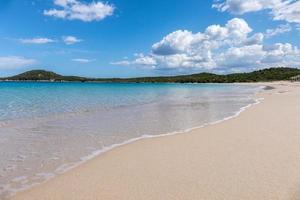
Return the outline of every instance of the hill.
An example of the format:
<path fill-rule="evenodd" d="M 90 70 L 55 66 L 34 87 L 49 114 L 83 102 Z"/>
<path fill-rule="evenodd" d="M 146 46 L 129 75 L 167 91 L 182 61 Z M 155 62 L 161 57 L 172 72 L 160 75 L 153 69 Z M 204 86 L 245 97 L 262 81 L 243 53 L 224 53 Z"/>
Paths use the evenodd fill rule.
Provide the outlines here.
<path fill-rule="evenodd" d="M 64 76 L 57 74 L 53 72 L 42 70 L 34 70 L 30 71 L 14 76 L 0 79 L 0 80 L 13 81 L 66 81 L 89 82 L 122 82 L 126 83 L 135 82 L 139 83 L 144 82 L 153 82 L 151 83 L 160 82 L 188 83 L 223 83 L 246 82 L 262 82 L 288 80 L 292 77 L 300 74 L 300 69 L 294 68 L 268 68 L 270 69 L 265 69 L 247 73 L 237 73 L 224 75 L 220 75 L 211 73 L 201 73 L 189 75 L 171 76 L 150 77 L 132 78 L 127 78 L 123 79 L 119 78 L 105 78 L 107 79 L 99 78 L 87 78 L 75 76 Z"/>
<path fill-rule="evenodd" d="M 96 79 L 99 81 L 126 82 L 163 82 L 186 83 L 224 83 L 247 82 L 264 82 L 275 81 L 288 80 L 292 77 L 300 74 L 300 69 L 292 68 L 270 68 L 247 73 L 238 73 L 223 75 L 219 75 L 211 73 L 201 73 L 189 75 L 173 76 L 151 77 L 134 78 L 126 79 Z"/>
<path fill-rule="evenodd" d="M 13 80 L 54 80 L 62 78 L 62 76 L 53 72 L 41 70 L 31 70 L 33 71 L 28 71 L 15 76 L 9 77 L 6 79 Z"/>
<path fill-rule="evenodd" d="M 32 70 L 10 77 L 2 78 L 2 80 L 19 81 L 83 81 L 87 80 L 86 78 L 74 76 L 63 76 L 56 73 L 50 71 L 40 70 Z"/>

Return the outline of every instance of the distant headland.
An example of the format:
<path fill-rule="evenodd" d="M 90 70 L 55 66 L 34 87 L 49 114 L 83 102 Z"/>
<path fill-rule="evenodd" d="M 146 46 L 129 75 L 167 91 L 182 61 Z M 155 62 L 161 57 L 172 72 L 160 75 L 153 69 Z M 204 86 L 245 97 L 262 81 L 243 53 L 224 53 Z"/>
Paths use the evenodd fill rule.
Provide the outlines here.
<path fill-rule="evenodd" d="M 278 81 L 289 80 L 293 77 L 300 75 L 300 69 L 294 68 L 290 68 L 283 67 L 279 68 L 271 68 L 245 73 L 237 73 L 222 75 L 210 73 L 202 73 L 187 75 L 169 76 L 149 77 L 127 78 L 90 78 L 75 76 L 64 76 L 50 71 L 40 70 L 33 70 L 22 73 L 14 76 L 8 77 L 0 78 L 0 81 L 36 81 L 59 82 L 109 82 L 132 83 L 225 83 L 248 82 L 261 82 Z"/>

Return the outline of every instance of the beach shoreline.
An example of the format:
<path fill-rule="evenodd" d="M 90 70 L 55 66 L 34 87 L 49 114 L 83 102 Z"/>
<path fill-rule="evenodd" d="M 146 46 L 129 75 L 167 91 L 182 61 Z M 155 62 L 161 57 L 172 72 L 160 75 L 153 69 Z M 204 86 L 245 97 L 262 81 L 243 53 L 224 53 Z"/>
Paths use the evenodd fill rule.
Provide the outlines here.
<path fill-rule="evenodd" d="M 156 169 L 157 166 L 154 161 L 162 162 L 161 165 L 166 165 L 170 167 L 167 163 L 174 162 L 174 166 L 181 165 L 180 161 L 174 153 L 169 153 L 177 147 L 182 146 L 187 147 L 193 156 L 196 152 L 189 148 L 188 143 L 178 144 L 180 141 L 189 140 L 194 137 L 197 139 L 211 139 L 211 145 L 213 145 L 213 138 L 219 141 L 220 139 L 215 136 L 207 135 L 204 132 L 220 132 L 220 126 L 228 126 L 232 128 L 230 124 L 236 121 L 240 121 L 241 116 L 237 117 L 230 117 L 230 120 L 222 120 L 222 123 L 215 123 L 211 125 L 189 131 L 188 134 L 171 134 L 166 137 L 157 136 L 140 139 L 113 148 L 69 171 L 42 184 L 21 192 L 11 199 L 200 199 L 218 199 L 222 198 L 234 199 L 236 198 L 229 198 L 230 193 L 226 194 L 213 193 L 209 188 L 201 190 L 192 194 L 188 187 L 185 191 L 180 188 L 181 193 L 177 195 L 170 195 L 168 192 L 164 193 L 160 190 L 168 190 L 172 188 L 178 183 L 179 185 L 187 181 L 192 188 L 201 180 L 190 178 L 191 174 L 183 173 L 189 168 L 198 166 L 200 168 L 206 161 L 198 158 L 188 160 L 197 163 L 195 166 L 187 165 L 180 167 L 175 167 L 177 172 L 159 169 Z M 279 82 L 275 83 L 257 83 L 254 85 L 269 86 L 275 87 L 275 89 L 258 94 L 259 98 L 266 98 L 266 101 L 272 101 L 277 94 L 293 94 L 299 92 L 298 84 L 284 82 Z M 178 175 L 177 173 L 182 173 L 182 180 L 176 179 L 172 181 L 163 179 L 161 184 L 152 178 L 156 177 L 160 180 L 159 175 L 164 174 L 168 174 L 167 178 Z M 250 108 L 245 112 L 240 113 L 243 116 L 247 116 L 250 111 L 255 113 L 257 109 L 258 105 Z M 136 170 L 129 169 L 126 161 L 134 162 L 137 165 L 129 165 Z M 140 159 L 132 160 L 132 155 L 137 154 L 144 154 L 144 156 L 138 155 Z M 155 149 L 151 146 L 151 142 L 155 145 L 162 143 L 162 147 Z M 129 170 L 136 179 L 130 181 L 130 174 L 124 173 Z M 158 184 L 151 187 L 145 187 L 147 183 L 151 184 L 156 181 Z M 155 155 L 164 154 L 157 157 L 163 157 L 164 161 L 156 160 Z M 209 152 L 210 148 L 200 147 L 205 152 Z M 257 195 L 255 199 L 264 199 Z M 144 172 L 148 170 L 152 176 Z M 210 181 L 201 179 L 203 183 Z M 148 165 L 143 165 L 146 160 Z M 118 176 L 115 174 L 122 174 L 123 176 Z M 124 190 L 124 186 L 130 188 Z M 132 189 L 136 186 L 140 189 Z M 265 99 L 262 104 L 266 105 Z M 118 165 L 121 160 L 123 164 Z M 200 144 L 193 144 L 199 147 Z M 111 176 L 109 174 L 103 172 L 110 172 Z M 74 181 L 75 185 L 70 185 Z M 127 182 L 130 184 L 122 185 Z M 286 92 L 289 87 L 290 91 Z M 150 154 L 151 150 L 154 155 Z M 215 169 L 217 166 L 212 165 Z M 185 164 L 185 159 L 182 157 Z M 100 169 L 95 171 L 98 167 Z M 143 187 L 139 186 L 140 183 Z"/>

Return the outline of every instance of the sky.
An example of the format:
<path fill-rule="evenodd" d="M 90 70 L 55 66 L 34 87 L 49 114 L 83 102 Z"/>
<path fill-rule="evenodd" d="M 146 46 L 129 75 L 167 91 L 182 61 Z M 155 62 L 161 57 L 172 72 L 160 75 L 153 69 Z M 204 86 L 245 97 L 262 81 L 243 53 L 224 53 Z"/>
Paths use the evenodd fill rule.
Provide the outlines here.
<path fill-rule="evenodd" d="M 53 71 L 65 75 L 75 75 L 91 77 L 128 77 L 185 74 L 202 72 L 225 73 L 245 72 L 270 67 L 300 67 L 300 6 L 300 0 L 162 0 L 25 0 L 0 0 L 0 76 L 4 77 L 33 69 L 43 69 Z"/>

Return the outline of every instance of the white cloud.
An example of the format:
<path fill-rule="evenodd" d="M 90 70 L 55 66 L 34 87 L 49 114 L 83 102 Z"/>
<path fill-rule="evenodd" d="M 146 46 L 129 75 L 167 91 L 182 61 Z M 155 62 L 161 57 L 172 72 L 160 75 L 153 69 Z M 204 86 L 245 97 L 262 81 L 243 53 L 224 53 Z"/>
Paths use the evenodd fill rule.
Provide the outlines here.
<path fill-rule="evenodd" d="M 286 21 L 292 23 L 300 23 L 300 1 L 298 0 L 220 0 L 222 1 L 217 1 L 212 7 L 217 9 L 222 12 L 226 11 L 231 13 L 234 14 L 242 15 L 242 14 L 250 12 L 254 12 L 264 10 L 269 10 L 270 15 L 272 16 L 274 20 L 281 20 Z"/>
<path fill-rule="evenodd" d="M 67 36 L 62 38 L 64 43 L 68 45 L 71 45 L 82 41 L 82 40 L 77 38 L 73 36 Z"/>
<path fill-rule="evenodd" d="M 300 23 L 300 11 L 299 13 L 300 7 L 300 1 L 298 0 L 286 0 L 284 1 L 282 0 L 282 3 L 276 7 L 272 9 L 272 15 L 273 15 L 275 20 L 284 20 L 291 23 Z"/>
<path fill-rule="evenodd" d="M 31 65 L 37 63 L 37 61 L 33 59 L 23 58 L 25 57 L 13 56 L 7 56 L 1 57 L 0 55 L 0 69 L 14 69 L 22 67 L 27 67 L 25 66 Z"/>
<path fill-rule="evenodd" d="M 24 44 L 44 44 L 56 42 L 52 39 L 46 38 L 33 38 L 31 39 L 20 39 L 20 42 Z"/>
<path fill-rule="evenodd" d="M 267 29 L 265 35 L 268 38 L 281 34 L 288 32 L 289 32 L 293 29 L 292 28 L 289 24 L 282 24 L 277 27 L 273 29 Z"/>
<path fill-rule="evenodd" d="M 58 18 L 66 18 L 68 14 L 67 15 L 67 11 L 63 10 L 52 9 L 50 10 L 46 10 L 44 11 L 44 15 L 48 16 L 52 16 Z"/>
<path fill-rule="evenodd" d="M 246 46 L 258 44 L 261 44 L 263 42 L 264 38 L 264 34 L 260 33 L 257 33 L 252 36 L 246 39 L 244 43 Z"/>
<path fill-rule="evenodd" d="M 82 63 L 89 63 L 93 61 L 94 60 L 82 58 L 74 58 L 76 59 L 72 59 L 72 61 Z"/>
<path fill-rule="evenodd" d="M 228 21 L 225 26 L 216 25 L 212 25 L 206 28 L 204 32 L 193 33 L 186 30 L 184 31 L 180 30 L 172 33 L 163 38 L 160 42 L 156 43 L 152 46 L 152 51 L 159 65 L 156 66 L 159 68 L 174 68 L 178 67 L 193 68 L 200 68 L 211 69 L 216 67 L 217 65 L 213 58 L 213 52 L 217 51 L 226 46 L 239 45 L 246 43 L 253 44 L 260 43 L 263 38 L 258 34 L 254 35 L 250 38 L 247 36 L 253 31 L 243 19 L 235 18 Z"/>
<path fill-rule="evenodd" d="M 243 14 L 248 12 L 252 12 L 259 11 L 265 9 L 271 9 L 279 4 L 281 4 L 281 0 L 223 0 L 223 1 L 215 3 L 212 7 L 217 9 L 222 12 L 228 11 L 229 12 L 235 14 Z"/>
<path fill-rule="evenodd" d="M 66 7 L 69 5 L 67 4 L 72 4 L 76 3 L 76 0 L 54 0 L 54 4 L 62 7 Z"/>
<path fill-rule="evenodd" d="M 57 40 L 55 40 L 47 38 L 39 37 L 35 37 L 37 38 L 23 39 L 19 39 L 20 42 L 24 44 L 46 44 L 50 43 L 57 42 Z M 73 36 L 64 36 L 63 35 L 62 40 L 65 44 L 70 45 L 84 41 Z"/>
<path fill-rule="evenodd" d="M 112 64 L 142 66 L 148 66 L 155 69 L 190 70 L 198 69 L 215 70 L 239 70 L 255 69 L 270 66 L 284 65 L 295 66 L 300 65 L 300 53 L 298 48 L 288 43 L 279 43 L 271 45 L 264 45 L 264 33 L 253 33 L 252 29 L 245 20 L 239 18 L 235 18 L 228 21 L 224 26 L 218 25 L 213 25 L 209 26 L 202 32 L 193 33 L 187 30 L 178 30 L 173 32 L 162 38 L 162 40 L 152 45 L 152 50 L 148 55 L 138 54 L 131 60 L 126 59 L 122 61 L 112 63 Z M 282 31 L 276 30 L 277 34 Z"/>
<path fill-rule="evenodd" d="M 232 68 L 241 67 L 256 66 L 261 64 L 261 61 L 265 55 L 265 53 L 262 48 L 262 45 L 250 45 L 252 46 L 232 47 L 231 47 L 224 52 L 219 55 L 217 59 L 216 57 L 218 63 L 223 67 L 227 67 Z"/>
<path fill-rule="evenodd" d="M 202 34 L 200 33 L 199 35 L 195 35 L 191 32 L 186 30 L 179 30 L 169 34 L 160 41 L 161 42 L 156 43 L 152 46 L 152 50 L 154 54 L 163 55 L 170 55 L 178 53 L 187 51 L 190 46 L 194 43 L 194 40 L 202 40 L 203 38 Z"/>
<path fill-rule="evenodd" d="M 300 61 L 299 55 L 300 57 L 300 52 L 297 47 L 293 46 L 292 44 L 286 43 L 275 43 L 277 44 L 267 45 L 263 46 L 263 50 L 267 53 L 263 60 L 261 60 L 265 63 L 274 63 L 279 62 L 286 65 L 291 65 L 296 66 L 294 65 L 299 65 L 299 59 Z"/>
<path fill-rule="evenodd" d="M 221 52 L 214 55 L 214 60 L 218 67 L 214 68 L 215 71 L 232 72 L 242 72 L 251 70 L 255 70 L 268 67 L 276 67 L 281 66 L 298 67 L 300 64 L 300 53 L 298 48 L 288 43 L 277 43 L 272 45 L 266 45 L 258 44 L 247 46 L 231 47 Z"/>
<path fill-rule="evenodd" d="M 128 66 L 132 63 L 130 61 L 126 60 L 121 60 L 123 61 L 110 62 L 111 65 L 127 66 Z"/>
<path fill-rule="evenodd" d="M 254 68 L 259 68 L 271 66 L 275 67 L 278 66 L 292 66 L 297 67 L 300 63 L 300 52 L 297 47 L 293 46 L 292 44 L 286 43 L 278 43 L 271 45 L 261 45 L 259 44 L 250 46 L 236 47 L 232 47 L 228 49 L 224 52 L 220 54 L 216 57 L 216 61 L 219 66 L 230 68 L 245 68 L 243 69 L 251 68 L 256 69 Z"/>
<path fill-rule="evenodd" d="M 154 57 L 150 56 L 146 56 L 142 54 L 135 54 L 135 56 L 136 58 L 132 61 L 127 60 L 127 56 L 125 59 L 125 60 L 113 62 L 109 63 L 112 65 L 116 65 L 125 66 L 132 65 L 149 66 L 153 66 L 157 64 L 156 59 Z"/>
<path fill-rule="evenodd" d="M 140 65 L 153 66 L 157 64 L 156 59 L 151 56 L 145 56 L 142 54 L 141 54 L 133 61 L 133 65 L 134 64 Z"/>
<path fill-rule="evenodd" d="M 102 20 L 107 17 L 113 15 L 115 8 L 114 6 L 107 3 L 100 2 L 96 2 L 94 1 L 90 3 L 81 2 L 78 0 L 54 0 L 54 4 L 58 7 L 60 7 L 60 9 L 53 8 L 53 9 L 48 10 L 44 10 L 44 15 L 59 18 L 71 20 L 80 20 L 85 22 L 98 21 Z"/>
<path fill-rule="evenodd" d="M 246 40 L 248 35 L 252 30 L 244 20 L 239 18 L 235 18 L 228 21 L 226 25 L 223 27 L 219 25 L 212 25 L 206 28 L 204 33 L 199 32 L 195 34 L 189 31 L 185 30 L 179 30 L 172 33 L 163 38 L 160 42 L 156 43 L 152 46 L 152 52 L 157 55 L 170 55 L 182 53 L 194 54 L 200 51 L 207 52 L 217 48 L 222 45 L 227 44 L 241 44 Z"/>

